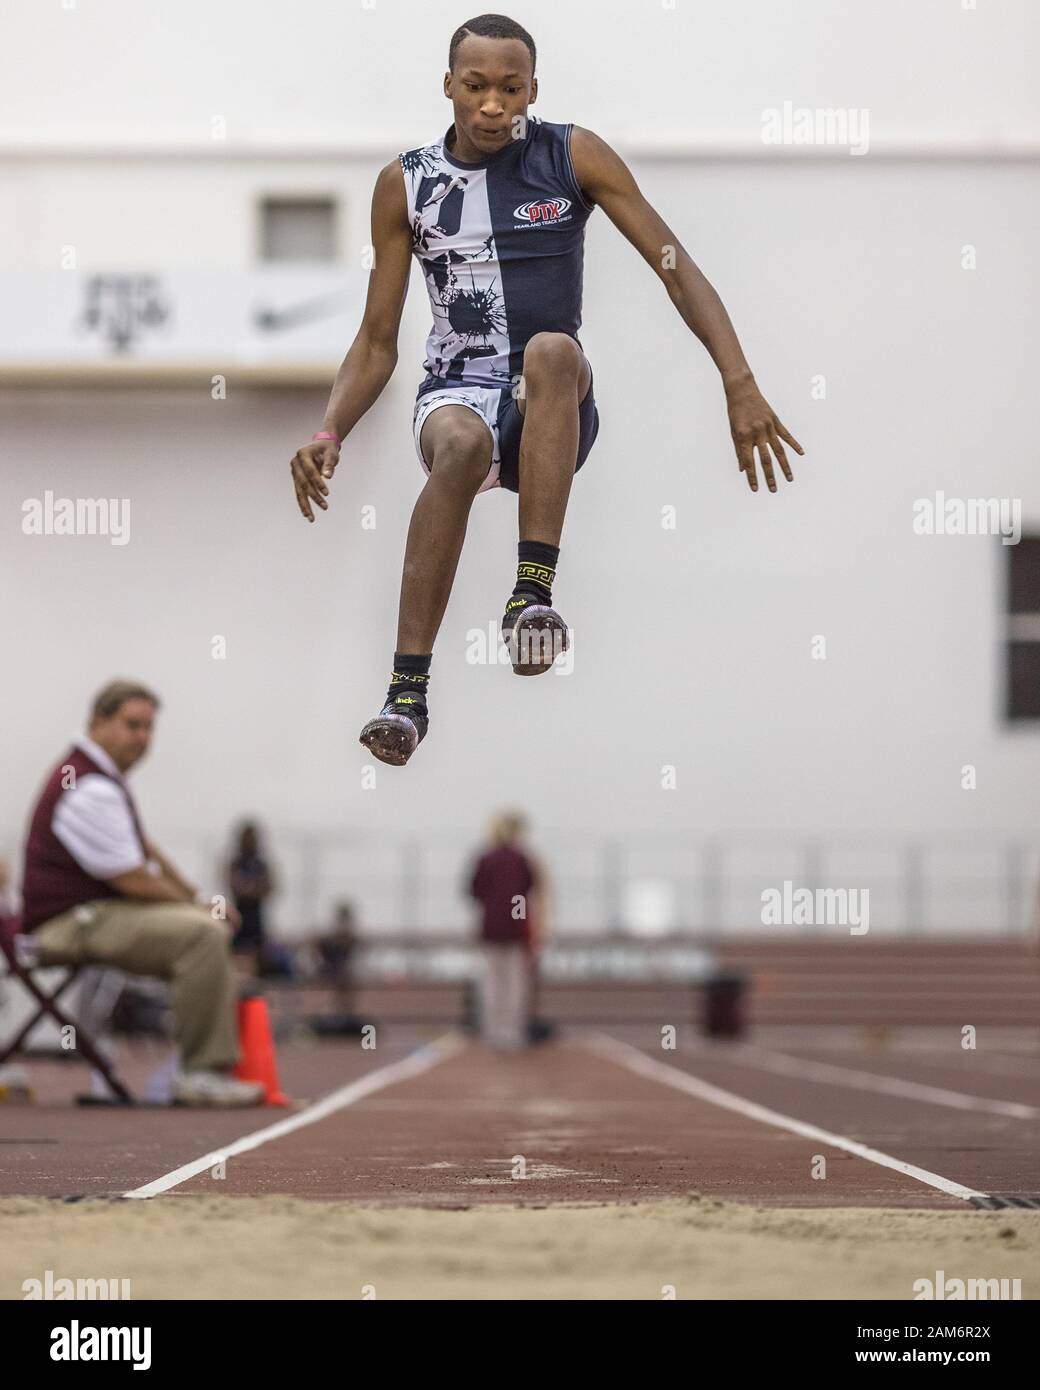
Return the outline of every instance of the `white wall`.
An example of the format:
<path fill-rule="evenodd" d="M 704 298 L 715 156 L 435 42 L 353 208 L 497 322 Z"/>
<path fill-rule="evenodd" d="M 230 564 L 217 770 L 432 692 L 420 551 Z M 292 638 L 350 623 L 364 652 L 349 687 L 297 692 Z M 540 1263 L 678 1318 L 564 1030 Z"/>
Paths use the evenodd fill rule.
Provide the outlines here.
<path fill-rule="evenodd" d="M 617 138 L 758 139 L 760 111 L 788 99 L 807 106 L 869 106 L 878 138 L 985 138 L 1040 133 L 1040 104 L 1034 79 L 1039 12 L 1029 0 L 979 0 L 974 10 L 955 0 L 737 0 L 722 5 L 698 0 L 526 0 L 502 8 L 531 32 L 539 48 L 540 112 L 549 119 L 574 119 Z M 176 6 L 141 0 L 5 0 L 0 119 L 6 138 L 82 141 L 156 139 L 209 140 L 213 116 L 225 117 L 230 141 L 402 138 L 446 127 L 441 83 L 451 32 L 482 8 L 437 0 L 272 0 L 257 6 L 238 0 L 181 0 Z"/>
<path fill-rule="evenodd" d="M 752 497 L 736 473 L 717 374 L 644 265 L 599 212 L 589 224 L 584 338 L 602 407 L 602 435 L 574 487 L 555 592 L 577 634 L 574 675 L 520 683 L 507 671 L 467 667 L 465 631 L 495 618 L 512 582 L 515 500 L 502 493 L 480 496 L 433 668 L 433 734 L 405 775 L 387 771 L 362 813 L 388 825 L 428 801 L 445 820 L 504 791 L 498 770 L 508 758 L 510 790 L 545 816 L 568 797 L 619 822 L 738 827 L 745 824 L 1015 826 L 1032 811 L 1037 742 L 1002 730 L 998 714 L 1001 545 L 990 537 L 915 537 L 911 503 L 932 493 L 1019 496 L 1036 524 L 1033 449 L 1023 428 L 1033 395 L 1029 240 L 1038 200 L 1017 166 L 733 168 L 704 165 L 647 169 L 642 183 L 716 283 L 734 316 L 763 389 L 808 450 L 794 486 Z M 325 392 L 235 391 L 218 403 L 206 391 L 6 393 L 3 587 L 8 650 L 21 654 L 23 677 L 5 692 L 16 738 L 9 755 L 18 802 L 92 687 L 116 669 L 136 670 L 165 690 L 171 702 L 153 767 L 141 776 L 167 817 L 230 813 L 246 799 L 320 822 L 356 798 L 353 736 L 382 691 L 392 648 L 404 530 L 422 479 L 408 430 L 427 317 L 419 283 L 412 286 L 397 377 L 347 445 L 331 512 L 310 528 L 296 514 L 287 459 L 320 419 Z M 49 487 L 57 494 L 131 498 L 132 542 L 21 535 L 21 503 Z M 227 633 L 231 656 L 222 666 L 208 657 L 211 634 Z M 543 755 L 522 732 L 532 719 L 553 732 Z M 959 791 L 963 762 L 981 764 L 979 791 Z M 659 766 L 678 762 L 678 790 L 659 791 Z M 960 270 L 961 245 L 979 246 L 979 270 Z M 809 639 L 828 636 L 827 662 L 810 661 Z M 827 401 L 810 400 L 810 377 L 826 374 Z M 377 530 L 360 529 L 360 506 L 377 506 Z M 612 622 L 625 627 L 624 650 L 608 650 Z M 661 530 L 663 505 L 678 507 L 677 530 Z M 213 733 L 219 734 L 227 769 L 213 767 Z"/>

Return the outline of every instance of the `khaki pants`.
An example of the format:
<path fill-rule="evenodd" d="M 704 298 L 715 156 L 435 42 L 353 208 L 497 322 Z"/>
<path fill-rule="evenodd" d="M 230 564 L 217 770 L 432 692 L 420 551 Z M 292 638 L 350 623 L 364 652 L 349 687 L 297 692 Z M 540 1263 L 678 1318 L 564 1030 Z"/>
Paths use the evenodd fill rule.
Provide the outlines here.
<path fill-rule="evenodd" d="M 481 999 L 481 1034 L 491 1047 L 515 1049 L 525 1046 L 527 1041 L 529 1002 L 529 963 L 527 949 L 523 943 L 484 944 L 484 970 Z"/>
<path fill-rule="evenodd" d="M 33 934 L 41 964 L 96 964 L 171 981 L 177 1040 L 183 1071 L 233 1067 L 238 1058 L 235 984 L 230 962 L 229 933 L 226 923 L 212 918 L 207 908 L 190 903 L 152 903 L 114 897 L 85 903 L 40 925 Z"/>

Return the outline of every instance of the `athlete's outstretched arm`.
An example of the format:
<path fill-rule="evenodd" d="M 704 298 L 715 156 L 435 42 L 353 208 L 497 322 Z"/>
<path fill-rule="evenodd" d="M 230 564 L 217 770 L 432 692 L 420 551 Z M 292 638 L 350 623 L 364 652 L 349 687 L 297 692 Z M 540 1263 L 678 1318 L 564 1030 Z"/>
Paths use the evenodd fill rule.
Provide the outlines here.
<path fill-rule="evenodd" d="M 720 298 L 667 225 L 642 194 L 626 164 L 612 148 L 590 130 L 575 126 L 572 131 L 571 154 L 578 183 L 589 201 L 598 204 L 658 275 L 680 315 L 706 348 L 720 371 L 726 394 L 730 426 L 741 471 L 745 472 L 751 491 L 758 491 L 754 453 L 756 449 L 770 491 L 776 491 L 770 448 L 789 482 L 793 479 L 781 440 L 803 455 L 804 450 L 782 424 L 757 387 L 731 321 Z"/>
<path fill-rule="evenodd" d="M 396 368 L 399 325 L 407 291 L 411 260 L 411 238 L 403 176 L 398 159 L 383 168 L 376 181 L 371 212 L 371 231 L 374 262 L 369 281 L 366 305 L 361 326 L 338 371 L 321 428 L 343 439 L 380 395 Z M 326 480 L 332 479 L 341 451 L 334 440 L 321 440 L 303 445 L 292 460 L 291 468 L 298 504 L 305 519 L 312 522 L 311 500 L 323 509 L 328 509 Z"/>

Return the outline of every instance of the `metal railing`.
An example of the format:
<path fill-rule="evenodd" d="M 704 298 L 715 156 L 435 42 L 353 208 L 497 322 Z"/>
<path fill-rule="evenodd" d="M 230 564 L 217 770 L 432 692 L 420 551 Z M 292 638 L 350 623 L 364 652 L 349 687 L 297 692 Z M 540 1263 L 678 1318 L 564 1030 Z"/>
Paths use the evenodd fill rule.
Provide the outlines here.
<path fill-rule="evenodd" d="M 907 839 L 862 836 L 802 837 L 764 832 L 728 839 L 642 832 L 599 837 L 566 830 L 537 834 L 531 846 L 552 877 L 551 927 L 555 933 L 614 933 L 649 939 L 665 934 L 732 935 L 771 933 L 803 936 L 844 930 L 843 924 L 825 920 L 766 922 L 762 894 L 804 891 L 836 898 L 844 891 L 869 894 L 869 931 L 908 937 L 946 934 L 1020 936 L 1034 928 L 1040 850 L 1022 839 L 942 836 Z M 409 835 L 353 829 L 338 833 L 267 828 L 267 846 L 280 889 L 269 910 L 273 928 L 291 940 L 328 925 L 337 902 L 350 901 L 362 932 L 466 931 L 473 926 L 475 908 L 465 895 L 469 871 L 482 846 L 462 834 L 439 831 Z M 220 858 L 212 844 L 187 835 L 168 839 L 166 846 L 210 891 L 221 888 Z"/>

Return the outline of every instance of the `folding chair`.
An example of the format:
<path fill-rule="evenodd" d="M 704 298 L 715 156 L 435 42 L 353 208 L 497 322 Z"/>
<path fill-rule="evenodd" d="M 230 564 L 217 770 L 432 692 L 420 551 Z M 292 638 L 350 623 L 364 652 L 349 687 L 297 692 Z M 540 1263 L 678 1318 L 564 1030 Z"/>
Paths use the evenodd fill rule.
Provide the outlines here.
<path fill-rule="evenodd" d="M 8 1044 L 0 1043 L 0 1064 L 23 1051 L 28 1036 L 42 1019 L 49 1017 L 62 1029 L 72 1028 L 76 1050 L 95 1070 L 112 1093 L 112 1097 L 83 1096 L 76 1098 L 81 1104 L 102 1103 L 134 1104 L 136 1099 L 118 1074 L 114 1065 L 84 1026 L 81 1018 L 71 1015 L 56 1001 L 89 966 L 68 966 L 64 976 L 52 993 L 47 994 L 35 977 L 38 970 L 55 968 L 41 966 L 37 945 L 31 934 L 22 933 L 20 918 L 0 915 L 0 949 L 6 961 L 9 975 L 17 979 L 33 997 L 39 1007 Z"/>

